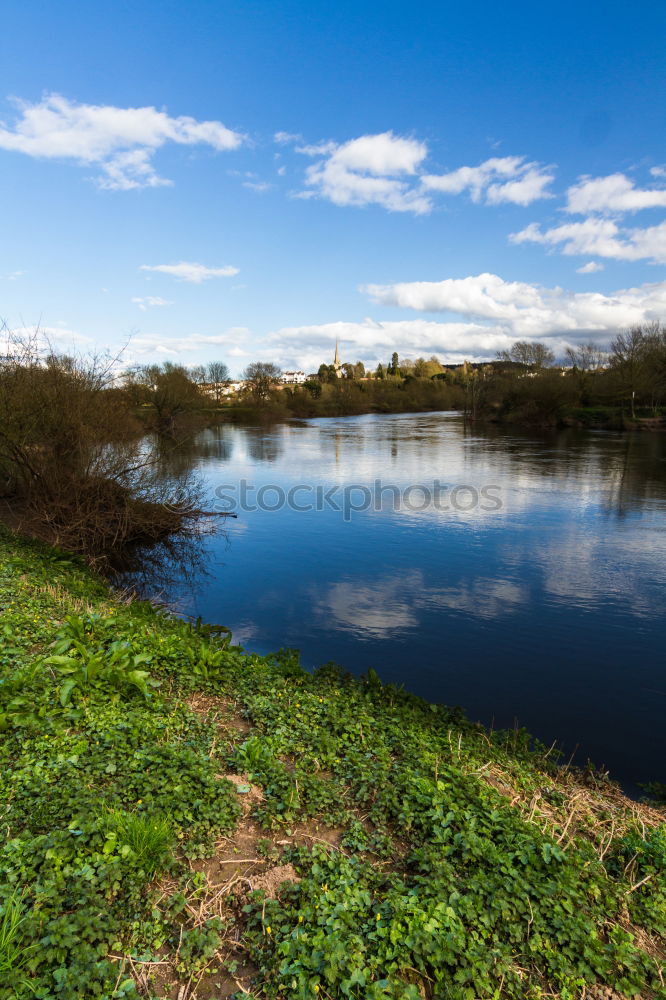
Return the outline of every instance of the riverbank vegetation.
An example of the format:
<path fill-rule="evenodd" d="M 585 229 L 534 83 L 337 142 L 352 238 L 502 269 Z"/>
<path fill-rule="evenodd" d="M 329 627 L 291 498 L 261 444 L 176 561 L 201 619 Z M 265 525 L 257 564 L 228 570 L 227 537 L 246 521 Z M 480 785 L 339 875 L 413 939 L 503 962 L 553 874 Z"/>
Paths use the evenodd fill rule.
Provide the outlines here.
<path fill-rule="evenodd" d="M 566 366 L 556 365 L 554 354 L 541 344 L 517 342 L 510 351 L 502 353 L 495 364 L 469 366 L 460 376 L 465 392 L 465 409 L 474 419 L 491 419 L 499 422 L 532 425 L 572 425 L 613 429 L 658 429 L 666 426 L 666 327 L 656 324 L 637 326 L 617 336 L 605 352 L 592 343 L 568 348 Z"/>
<path fill-rule="evenodd" d="M 190 474 L 163 476 L 157 452 L 145 439 L 146 423 L 140 419 L 132 393 L 117 383 L 113 359 L 77 358 L 43 354 L 34 340 L 14 342 L 12 354 L 0 363 L 0 519 L 26 534 L 86 557 L 94 566 L 109 567 L 134 547 L 162 541 L 177 533 L 196 529 L 201 517 L 201 493 Z M 160 427 L 167 421 L 173 432 L 178 417 L 189 412 L 181 397 L 186 391 L 190 405 L 202 402 L 191 381 L 179 372 L 167 371 L 161 378 L 158 372 L 152 385 L 153 411 Z"/>
<path fill-rule="evenodd" d="M 628 800 L 600 773 L 557 766 L 555 749 L 542 747 L 522 731 L 491 732 L 466 720 L 459 710 L 433 705 L 382 682 L 374 671 L 358 681 L 331 665 L 306 674 L 292 650 L 261 658 L 235 647 L 224 629 L 176 620 L 150 606 L 111 592 L 74 558 L 0 533 L 0 813 L 0 1000 L 222 997 L 226 996 L 432 999 L 663 997 L 666 954 L 666 829 L 662 810 Z"/>

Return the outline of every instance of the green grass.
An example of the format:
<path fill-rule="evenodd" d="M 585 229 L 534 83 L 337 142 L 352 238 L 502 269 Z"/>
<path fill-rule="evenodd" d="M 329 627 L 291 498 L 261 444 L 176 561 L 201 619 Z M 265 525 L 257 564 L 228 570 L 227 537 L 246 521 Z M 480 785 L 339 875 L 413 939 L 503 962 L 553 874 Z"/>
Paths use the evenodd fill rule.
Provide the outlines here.
<path fill-rule="evenodd" d="M 155 817 L 135 812 L 129 813 L 113 809 L 108 815 L 108 829 L 122 849 L 127 847 L 148 876 L 153 876 L 166 860 L 173 845 L 174 837 L 171 827 L 167 819 L 159 816 Z"/>
<path fill-rule="evenodd" d="M 184 984 L 218 961 L 233 974 L 240 953 L 255 965 L 254 995 L 269 998 L 494 998 L 583 997 L 595 983 L 627 996 L 663 997 L 666 944 L 666 830 L 663 813 L 630 802 L 601 775 L 560 769 L 549 752 L 522 731 L 489 733 L 454 709 L 433 705 L 380 681 L 374 672 L 358 681 L 331 665 L 307 674 L 292 651 L 262 658 L 230 645 L 228 635 L 170 619 L 143 603 L 124 604 L 74 559 L 0 533 L 0 964 L 1 1000 L 86 1000 L 137 996 L 135 970 L 154 960 L 169 961 Z M 238 829 L 243 797 L 224 774 L 244 774 L 263 794 L 253 802 L 254 819 L 264 827 L 264 864 L 291 864 L 301 880 L 287 884 L 276 899 L 244 890 L 241 896 L 216 896 L 197 867 Z M 291 836 L 299 824 L 339 830 L 336 847 Z M 245 731 L 206 717 L 206 705 L 231 704 Z"/>
<path fill-rule="evenodd" d="M 25 943 L 24 928 L 26 919 L 21 897 L 18 891 L 14 890 L 8 894 L 0 907 L 0 981 L 15 983 L 27 988 L 28 985 L 21 975 L 23 969 L 27 963 L 31 947 Z"/>

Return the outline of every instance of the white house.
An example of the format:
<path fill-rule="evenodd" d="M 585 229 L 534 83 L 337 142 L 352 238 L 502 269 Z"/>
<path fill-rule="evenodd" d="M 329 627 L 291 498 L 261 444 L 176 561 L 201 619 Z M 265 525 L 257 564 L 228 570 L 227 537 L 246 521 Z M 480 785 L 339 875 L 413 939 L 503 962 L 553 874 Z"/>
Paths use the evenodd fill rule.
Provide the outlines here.
<path fill-rule="evenodd" d="M 306 380 L 306 374 L 302 371 L 283 371 L 282 380 L 284 384 L 303 384 Z"/>

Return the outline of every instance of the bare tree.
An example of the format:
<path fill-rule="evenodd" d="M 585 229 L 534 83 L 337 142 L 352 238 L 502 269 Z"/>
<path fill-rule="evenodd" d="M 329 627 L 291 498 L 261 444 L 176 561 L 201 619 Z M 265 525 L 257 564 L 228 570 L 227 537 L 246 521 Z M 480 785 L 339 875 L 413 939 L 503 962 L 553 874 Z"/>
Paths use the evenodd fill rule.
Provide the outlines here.
<path fill-rule="evenodd" d="M 248 392 L 257 403 L 264 403 L 269 399 L 271 391 L 280 384 L 282 373 L 280 368 L 271 362 L 254 362 L 247 366 L 243 374 L 243 379 L 246 383 Z"/>
<path fill-rule="evenodd" d="M 191 373 L 183 366 L 168 362 L 161 365 L 149 365 L 127 375 L 126 386 L 137 402 L 147 403 L 153 407 L 155 414 L 155 426 L 159 433 L 175 436 L 179 418 L 198 409 L 205 401 L 200 388 L 191 378 Z"/>
<path fill-rule="evenodd" d="M 516 341 L 508 351 L 500 351 L 497 356 L 499 360 L 518 363 L 534 368 L 543 368 L 552 366 L 555 361 L 555 356 L 552 350 L 541 342 Z"/>
<path fill-rule="evenodd" d="M 72 359 L 51 354 L 45 358 L 37 337 L 10 340 L 9 353 L 0 367 L 0 464 L 4 514 L 18 530 L 83 555 L 101 568 L 128 545 L 159 540 L 200 516 L 200 495 L 189 477 L 167 480 L 160 476 L 141 437 L 141 425 L 137 422 L 130 397 L 115 384 L 113 358 Z"/>
<path fill-rule="evenodd" d="M 587 372 L 596 371 L 604 367 L 608 360 L 608 354 L 596 344 L 592 342 L 575 346 L 567 346 L 565 353 L 566 357 L 573 367 L 577 368 L 580 372 Z"/>
<path fill-rule="evenodd" d="M 634 326 L 618 335 L 611 344 L 610 364 L 620 381 L 623 398 L 630 401 L 632 418 L 635 418 L 636 397 L 640 398 L 654 407 L 666 389 L 666 329 L 657 322 Z"/>
<path fill-rule="evenodd" d="M 221 401 L 223 394 L 224 385 L 229 382 L 230 378 L 229 368 L 224 362 L 218 361 L 213 361 L 208 364 L 206 368 L 206 380 L 211 394 L 217 403 Z"/>

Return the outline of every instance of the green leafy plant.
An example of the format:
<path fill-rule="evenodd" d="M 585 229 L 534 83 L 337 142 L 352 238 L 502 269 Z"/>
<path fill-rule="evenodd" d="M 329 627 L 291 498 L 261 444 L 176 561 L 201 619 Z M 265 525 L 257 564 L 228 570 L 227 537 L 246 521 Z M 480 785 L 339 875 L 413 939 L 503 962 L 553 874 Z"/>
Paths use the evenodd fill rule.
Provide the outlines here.
<path fill-rule="evenodd" d="M 141 669 L 142 664 L 150 662 L 151 658 L 149 654 L 133 654 L 127 641 L 118 640 L 100 648 L 90 648 L 86 635 L 86 622 L 75 616 L 69 616 L 54 645 L 54 653 L 45 659 L 45 663 L 66 679 L 60 689 L 60 702 L 63 707 L 69 704 L 76 689 L 84 695 L 92 686 L 103 684 L 125 694 L 135 690 L 148 699 L 152 689 L 159 686 L 159 682 L 152 679 L 148 671 Z"/>

